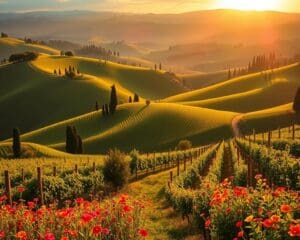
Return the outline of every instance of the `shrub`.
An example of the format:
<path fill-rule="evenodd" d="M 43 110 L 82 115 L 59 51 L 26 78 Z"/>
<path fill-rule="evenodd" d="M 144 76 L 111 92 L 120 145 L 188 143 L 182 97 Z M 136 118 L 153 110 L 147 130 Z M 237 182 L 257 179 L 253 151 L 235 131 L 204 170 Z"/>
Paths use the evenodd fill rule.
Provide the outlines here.
<path fill-rule="evenodd" d="M 192 143 L 190 141 L 186 140 L 181 140 L 178 144 L 178 149 L 181 150 L 186 150 L 191 148 L 192 147 Z"/>
<path fill-rule="evenodd" d="M 74 56 L 73 52 L 71 51 L 67 51 L 63 54 L 66 56 Z"/>
<path fill-rule="evenodd" d="M 9 58 L 9 62 L 20 62 L 31 61 L 35 60 L 38 56 L 38 53 L 32 52 L 23 52 L 25 53 L 20 53 L 12 54 Z"/>
<path fill-rule="evenodd" d="M 112 150 L 109 150 L 107 158 L 106 158 L 104 163 L 103 170 L 104 181 L 109 184 L 110 184 L 116 189 L 120 187 L 122 187 L 127 183 L 129 175 L 129 169 L 128 165 L 125 160 L 125 154 L 116 149 Z"/>
<path fill-rule="evenodd" d="M 138 160 L 139 152 L 136 150 L 132 150 L 134 151 L 131 151 L 130 155 L 131 159 L 130 164 L 130 173 L 133 174 L 135 173 L 138 167 Z"/>

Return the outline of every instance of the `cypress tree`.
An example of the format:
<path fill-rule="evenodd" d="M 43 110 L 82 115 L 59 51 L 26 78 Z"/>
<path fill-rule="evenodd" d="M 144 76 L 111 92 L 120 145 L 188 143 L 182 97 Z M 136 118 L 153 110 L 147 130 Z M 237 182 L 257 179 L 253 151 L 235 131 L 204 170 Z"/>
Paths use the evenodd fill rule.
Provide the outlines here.
<path fill-rule="evenodd" d="M 60 76 L 61 74 L 61 70 L 60 68 L 58 72 L 59 74 Z"/>
<path fill-rule="evenodd" d="M 162 64 L 160 62 L 159 66 L 159 70 L 162 70 Z"/>
<path fill-rule="evenodd" d="M 129 103 L 132 103 L 132 98 L 133 97 L 129 96 Z"/>
<path fill-rule="evenodd" d="M 229 67 L 228 74 L 228 80 L 232 79 L 231 78 L 231 71 Z"/>
<path fill-rule="evenodd" d="M 54 74 L 57 75 L 57 72 L 55 68 L 54 70 Z"/>
<path fill-rule="evenodd" d="M 68 153 L 72 153 L 72 141 L 73 131 L 72 127 L 68 125 L 66 128 L 66 152 Z"/>
<path fill-rule="evenodd" d="M 77 153 L 78 147 L 78 142 L 77 131 L 75 126 L 72 127 L 72 132 L 71 143 L 72 153 L 75 153 L 73 154 Z"/>
<path fill-rule="evenodd" d="M 78 134 L 77 137 L 77 143 L 78 141 L 77 152 L 79 154 L 83 154 L 83 144 L 82 139 Z"/>
<path fill-rule="evenodd" d="M 106 106 L 102 105 L 102 115 L 105 116 L 105 107 Z"/>
<path fill-rule="evenodd" d="M 96 111 L 100 110 L 99 109 L 98 101 L 96 101 L 95 106 Z"/>
<path fill-rule="evenodd" d="M 116 89 L 114 84 L 111 88 L 111 93 L 110 100 L 109 109 L 111 114 L 114 114 L 115 111 L 118 103 Z"/>
<path fill-rule="evenodd" d="M 13 147 L 12 145 L 13 149 L 14 157 L 16 158 L 20 158 L 21 154 L 21 145 L 20 136 L 20 132 L 18 128 L 14 128 L 13 131 Z"/>
<path fill-rule="evenodd" d="M 294 101 L 293 106 L 294 111 L 298 113 L 299 111 L 300 113 L 300 87 L 298 87 Z"/>
<path fill-rule="evenodd" d="M 135 92 L 134 96 L 134 100 L 132 101 L 136 102 L 139 102 L 139 97 Z"/>

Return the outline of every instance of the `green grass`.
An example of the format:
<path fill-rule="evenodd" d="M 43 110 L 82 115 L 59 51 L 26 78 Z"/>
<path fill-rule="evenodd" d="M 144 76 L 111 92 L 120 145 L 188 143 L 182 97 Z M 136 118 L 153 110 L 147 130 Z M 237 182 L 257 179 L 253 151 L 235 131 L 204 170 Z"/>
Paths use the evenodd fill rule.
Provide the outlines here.
<path fill-rule="evenodd" d="M 109 103 L 110 89 L 111 84 L 101 79 L 92 76 L 86 75 L 78 79 L 70 79 L 53 75 L 39 70 L 33 67 L 31 63 L 20 63 L 0 67 L 0 106 L 1 112 L 0 139 L 4 139 L 10 137 L 12 128 L 19 127 L 22 133 L 36 129 L 89 112 L 94 111 L 96 99 L 100 104 Z M 128 101 L 128 91 L 122 91 L 117 87 L 119 101 Z"/>
<path fill-rule="evenodd" d="M 287 104 L 279 106 L 273 108 L 267 109 L 260 111 L 248 113 L 244 115 L 239 125 L 243 133 L 248 134 L 252 132 L 254 128 L 257 132 L 264 132 L 277 129 L 280 127 L 285 127 L 289 126 L 293 123 L 299 123 L 299 117 L 292 109 L 292 104 Z"/>
<path fill-rule="evenodd" d="M 187 105 L 207 108 L 226 111 L 230 111 L 244 113 L 275 107 L 279 105 L 286 104 L 292 102 L 294 98 L 295 92 L 299 84 L 295 82 L 284 81 L 279 79 L 273 81 L 267 86 L 263 88 L 254 89 L 249 91 L 236 94 L 229 95 L 227 96 L 198 101 L 184 102 L 181 104 Z"/>
<path fill-rule="evenodd" d="M 140 95 L 141 97 L 149 99 L 159 99 L 176 94 L 180 93 L 184 91 L 184 87 L 162 71 L 155 71 L 148 68 L 141 68 L 109 62 L 105 63 L 99 60 L 90 58 L 75 57 L 47 56 L 43 56 L 33 63 L 36 68 L 52 73 L 54 69 L 62 68 L 63 69 L 70 65 L 78 68 L 83 73 L 95 76 L 108 82 L 113 83 L 122 88 Z"/>
<path fill-rule="evenodd" d="M 244 112 L 256 110 L 260 110 L 267 107 L 271 107 L 290 102 L 294 97 L 296 90 L 295 88 L 300 84 L 299 76 L 300 72 L 300 64 L 294 64 L 274 70 L 272 80 L 267 81 L 262 73 L 256 73 L 236 78 L 205 88 L 173 96 L 165 99 L 166 102 L 189 102 L 189 104 L 194 105 L 214 108 L 217 109 Z M 199 101 L 195 103 L 190 103 L 193 101 Z M 276 95 L 276 99 L 271 97 Z M 236 106 L 241 103 L 241 107 Z M 199 102 L 202 100 L 206 100 L 203 102 Z M 268 101 L 266 103 L 260 101 Z M 269 74 L 272 71 L 268 71 Z"/>
<path fill-rule="evenodd" d="M 205 73 L 201 73 L 181 74 L 177 75 L 184 81 L 186 86 L 191 89 L 197 89 L 210 86 L 224 81 L 227 80 L 228 74 L 228 72 L 226 71 L 217 71 L 219 72 Z"/>
<path fill-rule="evenodd" d="M 75 125 L 84 141 L 84 148 L 87 153 L 105 153 L 110 148 L 116 147 L 127 152 L 135 148 L 142 151 L 165 150 L 172 148 L 182 139 L 188 139 L 192 141 L 195 146 L 225 138 L 232 137 L 231 120 L 236 114 L 232 113 L 167 103 L 152 103 L 148 106 L 142 103 L 120 105 L 115 115 L 105 118 L 101 116 L 101 112 L 88 114 L 77 118 L 66 121 L 26 134 L 22 136 L 22 141 L 41 143 L 62 150 L 64 149 L 65 135 L 65 129 L 68 124 Z"/>
<path fill-rule="evenodd" d="M 46 46 L 34 44 L 27 44 L 22 40 L 20 40 L 12 38 L 0 38 L 0 59 L 7 58 L 9 58 L 10 55 L 14 53 L 21 53 L 26 51 L 30 51 L 55 55 L 59 55 L 60 51 Z"/>

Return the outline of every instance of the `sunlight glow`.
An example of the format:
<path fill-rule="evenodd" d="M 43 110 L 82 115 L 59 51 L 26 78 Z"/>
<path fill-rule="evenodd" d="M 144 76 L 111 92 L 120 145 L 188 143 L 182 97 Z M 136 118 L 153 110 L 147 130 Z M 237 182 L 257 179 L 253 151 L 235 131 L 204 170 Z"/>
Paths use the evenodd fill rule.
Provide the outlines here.
<path fill-rule="evenodd" d="M 222 2 L 221 4 L 222 8 L 227 8 L 243 10 L 255 10 L 259 11 L 268 10 L 274 10 L 279 8 L 282 0 L 221 0 Z"/>

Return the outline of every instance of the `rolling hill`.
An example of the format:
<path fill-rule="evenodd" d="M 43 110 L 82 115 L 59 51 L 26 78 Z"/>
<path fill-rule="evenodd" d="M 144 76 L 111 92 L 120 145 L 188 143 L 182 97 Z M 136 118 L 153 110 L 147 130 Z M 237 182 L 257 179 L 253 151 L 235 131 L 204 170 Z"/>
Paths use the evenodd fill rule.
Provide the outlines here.
<path fill-rule="evenodd" d="M 142 151 L 161 150 L 167 150 L 174 147 L 180 139 L 189 139 L 196 145 L 219 140 L 221 138 L 227 138 L 232 136 L 231 121 L 236 114 L 229 112 L 224 112 L 169 103 L 152 103 L 148 106 L 143 103 L 133 103 L 119 106 L 115 115 L 108 117 L 102 117 L 101 111 L 92 113 L 52 125 L 23 135 L 22 141 L 34 142 L 47 145 L 58 149 L 63 150 L 65 145 L 65 129 L 67 125 L 74 125 L 83 139 L 85 151 L 89 153 L 104 153 L 110 148 L 117 147 L 124 151 L 129 151 L 136 148 Z"/>
<path fill-rule="evenodd" d="M 236 78 L 223 82 L 204 88 L 170 97 L 164 100 L 166 102 L 175 102 L 187 105 L 203 107 L 226 111 L 243 112 L 243 113 L 255 111 L 273 107 L 291 102 L 294 98 L 297 88 L 300 84 L 300 81 L 298 77 L 300 72 L 300 64 L 298 63 L 273 70 L 266 71 L 263 73 L 256 73 Z M 266 74 L 271 77 L 266 78 Z"/>
<path fill-rule="evenodd" d="M 16 53 L 21 53 L 26 51 L 30 51 L 48 54 L 57 55 L 61 52 L 60 51 L 46 46 L 34 44 L 28 44 L 21 40 L 13 38 L 0 38 L 0 59 L 4 58 L 8 59 L 11 54 Z"/>

